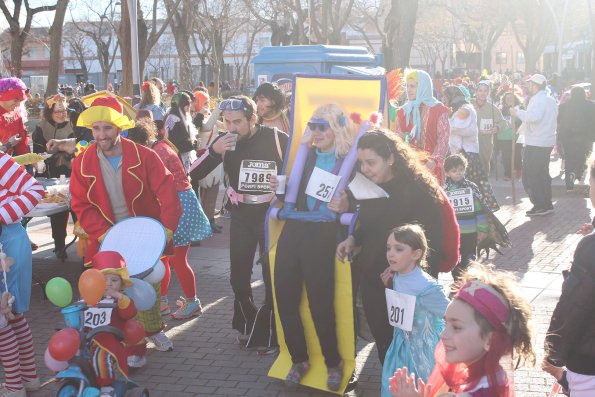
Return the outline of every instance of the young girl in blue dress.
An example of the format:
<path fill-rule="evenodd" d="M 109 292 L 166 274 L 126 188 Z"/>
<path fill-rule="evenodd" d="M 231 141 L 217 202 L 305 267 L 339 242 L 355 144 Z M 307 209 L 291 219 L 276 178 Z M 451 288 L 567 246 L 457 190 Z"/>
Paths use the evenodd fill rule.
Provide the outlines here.
<path fill-rule="evenodd" d="M 397 368 L 405 366 L 419 378 L 426 380 L 429 376 L 434 366 L 434 351 L 439 341 L 440 334 L 444 328 L 444 322 L 443 317 L 449 302 L 440 284 L 422 269 L 428 249 L 428 244 L 422 227 L 414 224 L 407 224 L 391 230 L 387 242 L 387 259 L 390 266 L 381 276 L 386 285 L 393 274 L 392 286 L 394 291 L 415 297 L 413 320 L 411 331 L 406 331 L 398 327 L 394 328 L 392 343 L 387 352 L 383 366 L 382 387 L 382 397 L 390 397 L 389 380 Z"/>

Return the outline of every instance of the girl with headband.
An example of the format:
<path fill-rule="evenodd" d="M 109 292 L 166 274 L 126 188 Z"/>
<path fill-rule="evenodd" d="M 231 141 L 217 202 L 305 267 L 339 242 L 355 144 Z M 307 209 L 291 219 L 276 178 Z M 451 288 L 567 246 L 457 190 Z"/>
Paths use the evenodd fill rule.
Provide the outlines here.
<path fill-rule="evenodd" d="M 510 397 L 514 395 L 514 385 L 501 364 L 501 359 L 508 355 L 512 355 L 513 362 L 525 362 L 534 363 L 535 357 L 531 341 L 531 310 L 529 304 L 517 291 L 521 290 L 510 274 L 502 272 L 497 272 L 477 264 L 463 278 L 461 287 L 455 295 L 445 314 L 446 326 L 440 337 L 440 341 L 435 352 L 436 365 L 426 384 L 421 379 L 416 382 L 413 374 L 408 374 L 408 368 L 400 368 L 390 380 L 390 389 L 393 396 L 398 397 Z"/>

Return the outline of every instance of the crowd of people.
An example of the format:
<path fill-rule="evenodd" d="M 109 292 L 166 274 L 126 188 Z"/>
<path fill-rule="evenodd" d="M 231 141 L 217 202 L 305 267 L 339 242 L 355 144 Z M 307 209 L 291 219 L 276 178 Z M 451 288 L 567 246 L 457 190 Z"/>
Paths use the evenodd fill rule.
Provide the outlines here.
<path fill-rule="evenodd" d="M 337 103 L 321 104 L 308 118 L 302 143 L 308 148 L 294 198 L 286 200 L 283 172 L 290 138 L 290 110 L 285 93 L 274 83 L 261 83 L 252 98 L 238 94 L 215 104 L 204 84 L 191 91 L 176 87 L 167 106 L 161 97 L 168 88 L 158 78 L 143 83 L 135 121 L 128 117 L 116 96 L 101 96 L 88 106 L 78 98 L 58 94 L 45 98 L 41 121 L 30 135 L 25 127 L 27 87 L 17 78 L 0 79 L 0 260 L 10 256 L 15 262 L 0 290 L 13 295 L 12 316 L 0 320 L 0 357 L 7 377 L 0 396 L 24 396 L 39 386 L 27 320 L 31 282 L 31 244 L 21 221 L 43 196 L 43 189 L 33 176 L 51 178 L 70 177 L 71 209 L 50 217 L 56 256 L 64 259 L 68 217 L 76 221 L 83 264 L 100 269 L 108 281 L 106 295 L 116 300 L 123 321 L 134 316 L 143 324 L 146 338 L 131 346 L 103 349 L 100 342 L 93 352 L 102 397 L 114 396 L 112 384 L 119 372 L 104 367 L 117 366 L 121 373 L 146 364 L 147 340 L 162 352 L 173 349 L 173 343 L 163 331 L 165 315 L 181 321 L 203 313 L 196 278 L 188 259 L 189 249 L 223 228 L 214 221 L 221 182 L 225 184 L 224 211 L 230 214 L 230 281 L 235 299 L 230 326 L 238 331 L 237 344 L 274 355 L 285 345 L 293 362 L 284 380 L 287 388 L 296 388 L 312 367 L 299 307 L 304 285 L 326 368 L 327 390 L 340 391 L 345 375 L 351 376 L 348 389 L 357 383 L 357 374 L 344 374 L 344 362 L 339 353 L 335 317 L 335 257 L 351 261 L 352 296 L 359 295 L 382 365 L 382 396 L 432 396 L 450 392 L 473 396 L 514 396 L 511 357 L 529 363 L 535 360 L 530 309 L 511 276 L 474 262 L 478 243 L 490 236 L 492 214 L 500 208 L 487 178 L 496 166 L 494 152 L 501 153 L 505 179 L 520 178 L 533 206 L 526 214 L 531 217 L 553 213 L 549 164 L 554 146 L 565 158 L 565 181 L 570 191 L 583 177 L 593 139 L 593 104 L 582 86 L 573 86 L 567 99 L 555 98 L 544 75 L 536 74 L 514 84 L 492 78 L 436 80 L 423 70 L 407 70 L 402 77 L 404 88 L 389 130 L 374 125 L 356 141 L 359 120 Z M 590 349 L 592 323 L 585 303 L 594 297 L 589 235 L 581 241 L 551 322 L 543 367 L 576 396 L 587 396 L 595 390 L 595 354 Z M 131 281 L 117 258 L 98 258 L 99 245 L 112 225 L 132 216 L 146 216 L 160 221 L 166 229 L 165 276 L 152 286 L 159 298 L 149 310 L 141 310 L 121 293 Z M 327 198 L 311 192 L 310 181 L 336 177 L 350 150 L 357 154 L 356 171 L 386 192 L 386 196 L 359 201 L 347 189 Z M 277 218 L 286 222 L 276 246 L 274 273 L 269 262 L 265 228 L 267 214 L 274 199 L 281 203 Z M 398 325 L 386 313 L 388 289 L 407 301 L 408 325 Z M 254 301 L 251 280 L 256 253 L 262 266 L 266 302 L 260 307 Z M 170 306 L 168 295 L 172 267 L 184 291 L 174 311 Z M 351 232 L 337 221 L 342 214 L 358 208 L 358 226 Z M 455 283 L 447 290 L 437 279 L 440 272 L 451 272 Z M 595 203 L 595 163 L 590 163 L 591 199 Z M 31 151 L 48 156 L 44 162 L 23 159 Z M 591 234 L 593 227 L 585 224 L 581 232 Z M 276 329 L 275 312 L 283 332 Z M 85 141 L 86 151 L 76 150 Z"/>

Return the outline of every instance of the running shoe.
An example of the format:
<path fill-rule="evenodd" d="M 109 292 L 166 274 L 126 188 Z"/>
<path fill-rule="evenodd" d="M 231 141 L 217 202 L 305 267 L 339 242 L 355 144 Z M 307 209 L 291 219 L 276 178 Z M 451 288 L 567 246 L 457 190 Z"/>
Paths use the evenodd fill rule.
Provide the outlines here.
<path fill-rule="evenodd" d="M 173 343 L 162 330 L 160 332 L 151 336 L 145 338 L 148 342 L 152 342 L 154 345 L 156 350 L 163 351 L 173 351 Z"/>
<path fill-rule="evenodd" d="M 146 365 L 146 356 L 132 355 L 127 357 L 127 363 L 129 367 L 136 368 L 140 368 Z"/>
<path fill-rule="evenodd" d="M 177 301 L 178 309 L 172 314 L 172 318 L 177 319 L 185 319 L 190 318 L 194 316 L 200 316 L 202 313 L 202 308 L 200 302 L 200 300 L 196 298 L 192 299 L 187 299 L 183 297 L 179 297 L 181 298 Z"/>

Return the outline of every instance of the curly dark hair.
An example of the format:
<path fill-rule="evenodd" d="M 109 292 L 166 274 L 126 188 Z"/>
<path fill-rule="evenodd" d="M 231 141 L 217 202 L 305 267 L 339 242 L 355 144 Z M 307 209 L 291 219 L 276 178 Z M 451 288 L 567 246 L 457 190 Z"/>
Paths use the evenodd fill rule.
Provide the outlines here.
<path fill-rule="evenodd" d="M 441 188 L 437 180 L 424 164 L 429 159 L 428 155 L 407 145 L 401 138 L 391 131 L 383 129 L 375 129 L 365 133 L 359 140 L 357 149 L 368 149 L 372 150 L 382 158 L 388 160 L 391 154 L 394 156 L 394 162 L 392 166 L 393 176 L 398 179 L 407 179 L 415 182 L 421 186 L 437 203 L 443 202 L 444 196 L 441 192 Z"/>

